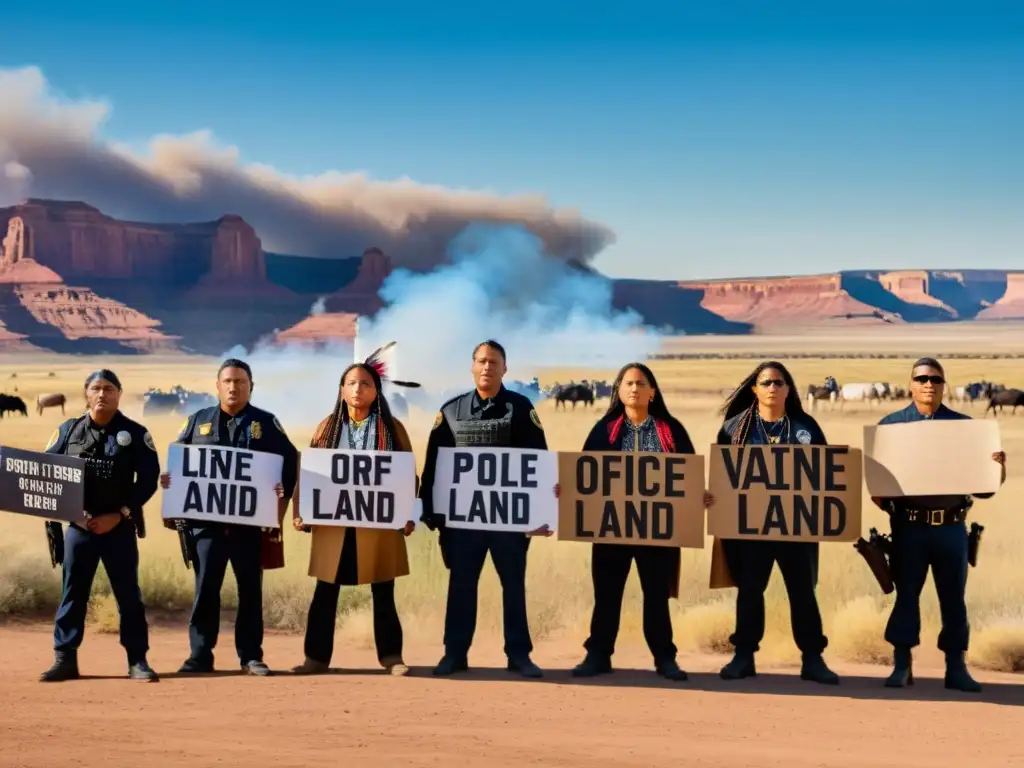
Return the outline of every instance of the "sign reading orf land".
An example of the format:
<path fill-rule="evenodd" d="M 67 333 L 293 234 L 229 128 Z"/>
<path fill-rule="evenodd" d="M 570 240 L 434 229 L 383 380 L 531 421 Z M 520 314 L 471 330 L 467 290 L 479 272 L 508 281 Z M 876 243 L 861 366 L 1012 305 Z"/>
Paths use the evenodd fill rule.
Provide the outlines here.
<path fill-rule="evenodd" d="M 190 445 L 174 443 L 169 446 L 166 468 L 171 477 L 171 486 L 162 492 L 162 518 L 167 519 L 181 519 L 279 528 L 278 511 L 280 502 L 273 488 L 281 479 L 283 460 L 279 455 L 224 446 Z"/>
<path fill-rule="evenodd" d="M 446 515 L 448 527 L 511 532 L 529 532 L 546 525 L 553 531 L 557 524 L 557 505 L 553 489 L 558 481 L 558 455 L 552 451 L 503 447 L 471 448 L 444 448 L 438 449 L 433 495 L 434 513 Z"/>
<path fill-rule="evenodd" d="M 415 456 L 410 452 L 362 451 L 337 451 L 332 449 L 308 448 L 301 454 L 299 514 L 305 524 L 316 525 L 398 529 L 419 518 L 415 502 L 416 482 Z"/>
<path fill-rule="evenodd" d="M 42 452 L 27 451 L 0 445 L 0 510 L 38 517 L 53 521 L 84 522 L 84 459 Z"/>
<path fill-rule="evenodd" d="M 641 544 L 673 547 L 704 548 L 704 457 L 699 455 L 612 451 L 604 452 L 559 453 L 559 540 L 599 543 Z"/>
<path fill-rule="evenodd" d="M 854 542 L 861 536 L 862 452 L 848 446 L 772 445 L 715 446 L 710 453 L 709 489 L 716 501 L 708 510 L 708 534 L 725 539 L 758 539 L 832 542 Z"/>

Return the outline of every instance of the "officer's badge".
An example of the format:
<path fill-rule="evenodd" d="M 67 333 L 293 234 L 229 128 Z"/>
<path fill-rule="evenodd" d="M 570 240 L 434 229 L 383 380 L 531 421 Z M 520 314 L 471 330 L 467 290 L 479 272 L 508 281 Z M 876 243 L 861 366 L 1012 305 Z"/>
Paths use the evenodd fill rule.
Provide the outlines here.
<path fill-rule="evenodd" d="M 254 420 L 250 425 L 250 432 L 251 438 L 257 440 L 262 437 L 262 428 L 260 422 Z"/>
<path fill-rule="evenodd" d="M 272 420 L 275 427 L 283 436 L 285 434 L 285 430 L 276 416 L 274 416 Z"/>
<path fill-rule="evenodd" d="M 531 408 L 530 414 L 530 418 L 534 425 L 539 429 L 543 429 L 543 428 L 536 410 Z"/>
<path fill-rule="evenodd" d="M 182 424 L 179 430 L 178 435 L 178 439 L 180 439 L 184 436 L 189 424 L 190 419 L 186 418 Z"/>
<path fill-rule="evenodd" d="M 156 449 L 151 433 L 147 430 L 144 435 L 143 440 L 144 444 L 150 449 L 156 452 Z"/>
<path fill-rule="evenodd" d="M 132 439 L 131 434 L 127 431 L 123 430 L 118 432 L 116 436 L 116 440 L 119 446 L 126 447 L 131 443 Z"/>
<path fill-rule="evenodd" d="M 206 436 L 210 434 L 212 430 L 212 423 L 206 423 L 199 426 L 199 434 L 202 436 Z"/>
<path fill-rule="evenodd" d="M 806 445 L 811 444 L 811 435 L 807 430 L 801 429 L 796 433 L 796 437 L 799 443 Z"/>
<path fill-rule="evenodd" d="M 439 411 L 436 416 L 435 420 L 432 427 L 432 431 L 440 427 L 443 421 L 443 414 Z"/>
<path fill-rule="evenodd" d="M 59 429 L 55 429 L 51 435 L 47 444 L 45 450 L 48 450 L 54 446 L 57 442 L 59 438 Z"/>

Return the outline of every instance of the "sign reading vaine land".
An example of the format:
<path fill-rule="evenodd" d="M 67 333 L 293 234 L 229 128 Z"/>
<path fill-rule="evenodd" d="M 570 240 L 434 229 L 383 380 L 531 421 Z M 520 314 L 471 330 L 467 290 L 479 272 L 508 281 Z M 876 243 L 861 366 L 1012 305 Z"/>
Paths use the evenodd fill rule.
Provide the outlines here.
<path fill-rule="evenodd" d="M 710 455 L 709 490 L 716 500 L 708 510 L 708 534 L 725 539 L 769 539 L 773 540 L 854 542 L 861 534 L 862 451 L 848 446 L 772 445 L 754 445 L 728 446 L 714 445 Z"/>

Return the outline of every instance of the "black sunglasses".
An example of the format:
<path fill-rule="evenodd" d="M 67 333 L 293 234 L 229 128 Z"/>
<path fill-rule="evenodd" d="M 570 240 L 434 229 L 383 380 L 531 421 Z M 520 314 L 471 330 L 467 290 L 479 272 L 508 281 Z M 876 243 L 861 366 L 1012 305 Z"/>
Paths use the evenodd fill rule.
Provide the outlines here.
<path fill-rule="evenodd" d="M 945 383 L 944 377 L 937 375 L 921 375 L 913 377 L 913 381 L 920 384 L 930 383 L 934 385 L 941 385 Z"/>
<path fill-rule="evenodd" d="M 758 386 L 766 389 L 770 387 L 783 388 L 787 383 L 782 379 L 766 379 L 758 382 Z"/>

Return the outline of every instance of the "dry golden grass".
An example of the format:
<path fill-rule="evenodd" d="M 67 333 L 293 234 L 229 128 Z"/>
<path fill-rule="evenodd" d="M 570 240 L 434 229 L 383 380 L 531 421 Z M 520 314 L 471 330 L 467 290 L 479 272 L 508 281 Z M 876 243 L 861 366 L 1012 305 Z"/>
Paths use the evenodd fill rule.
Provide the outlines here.
<path fill-rule="evenodd" d="M 999 418 L 1010 467 L 1007 485 L 992 501 L 979 501 L 971 515 L 987 527 L 978 568 L 969 571 L 968 602 L 973 628 L 971 662 L 994 670 L 1019 671 L 1024 667 L 1024 612 L 1019 604 L 1024 584 L 1017 553 L 1024 549 L 1024 527 L 1014 501 L 1024 489 L 1024 471 L 1017 458 L 1024 453 L 1024 416 Z M 862 662 L 886 662 L 891 650 L 881 637 L 893 597 L 882 595 L 867 566 L 849 544 L 825 546 L 818 591 L 830 644 L 828 656 Z M 527 578 L 530 620 L 535 639 L 585 640 L 592 603 L 588 546 L 551 539 L 533 541 Z M 68 416 L 81 411 L 80 386 L 87 373 L 102 363 L 92 358 L 8 358 L 0 362 L 0 390 L 17 391 L 30 406 L 29 418 L 7 415 L 0 423 L 0 444 L 40 450 L 62 418 L 58 408 L 37 416 L 32 410 L 36 393 L 61 390 L 69 396 Z M 0 517 L 0 615 L 50 617 L 59 596 L 59 571 L 51 570 L 41 521 L 7 513 Z M 687 392 L 731 389 L 753 366 L 752 360 L 659 361 L 653 366 L 673 412 L 683 421 L 699 449 L 711 444 L 719 426 L 719 396 Z M 679 649 L 726 652 L 733 623 L 734 590 L 708 590 L 709 548 L 683 551 L 681 598 L 672 605 Z M 435 535 L 421 527 L 408 539 L 412 574 L 398 581 L 397 596 L 407 636 L 441 637 L 448 575 L 440 560 Z M 141 542 L 140 580 L 149 611 L 184 615 L 192 601 L 194 576 L 181 562 L 176 535 L 159 524 L 160 495 L 147 504 L 148 537 Z M 181 357 L 105 360 L 116 369 L 126 389 L 121 408 L 132 418 L 141 419 L 141 393 L 149 386 L 182 385 L 211 392 L 216 360 Z M 306 574 L 309 538 L 286 530 L 286 568 L 266 573 L 265 614 L 268 627 L 302 631 L 314 582 Z M 842 382 L 877 380 L 905 382 L 910 359 L 805 359 L 792 360 L 791 368 L 801 389 L 831 373 Z M 767 593 L 768 625 L 762 656 L 783 662 L 796 659 L 784 589 L 777 570 Z M 598 413 L 594 410 L 558 411 L 548 402 L 538 408 L 552 449 L 578 450 Z M 815 412 L 831 442 L 859 445 L 863 425 L 877 422 L 886 406 L 855 405 L 831 412 L 827 406 Z M 984 378 L 1009 384 L 1024 384 L 1024 360 L 949 360 L 946 372 L 954 384 Z M 344 589 L 338 641 L 366 647 L 372 642 L 368 588 Z M 479 633 L 501 636 L 501 599 L 497 576 L 489 565 L 481 579 Z M 98 574 L 90 616 L 93 629 L 117 630 L 117 612 L 102 568 Z M 634 573 L 630 578 L 623 612 L 620 644 L 642 643 L 639 584 Z M 935 640 L 940 622 L 931 580 L 922 595 L 923 629 L 921 655 L 937 655 Z M 333 405 L 334 392 L 308 392 L 299 376 L 266 382 L 273 372 L 255 372 L 262 387 L 291 385 L 299 398 L 322 401 L 325 416 Z M 181 422 L 181 416 L 144 419 L 163 454 Z M 415 411 L 406 421 L 421 463 L 433 414 Z M 612 378 L 613 370 L 539 371 L 542 382 L 589 376 Z M 290 436 L 299 448 L 308 444 L 314 423 L 293 423 L 282 417 Z M 865 526 L 888 530 L 884 514 L 865 501 Z M 230 575 L 224 586 L 224 609 L 234 607 L 235 586 Z"/>

